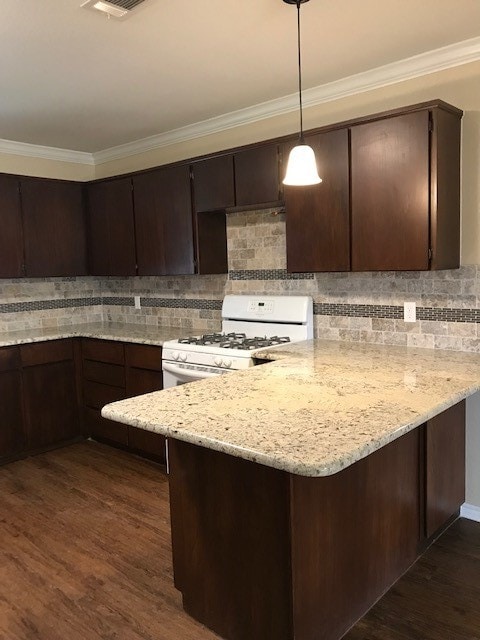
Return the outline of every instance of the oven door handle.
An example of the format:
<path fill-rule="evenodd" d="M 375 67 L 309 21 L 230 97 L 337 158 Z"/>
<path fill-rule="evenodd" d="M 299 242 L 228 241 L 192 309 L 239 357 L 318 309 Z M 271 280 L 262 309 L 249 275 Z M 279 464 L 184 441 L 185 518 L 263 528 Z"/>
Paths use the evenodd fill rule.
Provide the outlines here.
<path fill-rule="evenodd" d="M 180 367 L 177 365 L 167 362 L 163 362 L 162 367 L 163 371 L 166 371 L 180 377 L 194 379 L 194 380 L 203 379 L 220 375 L 216 372 L 205 371 L 195 370 L 191 370 Z"/>

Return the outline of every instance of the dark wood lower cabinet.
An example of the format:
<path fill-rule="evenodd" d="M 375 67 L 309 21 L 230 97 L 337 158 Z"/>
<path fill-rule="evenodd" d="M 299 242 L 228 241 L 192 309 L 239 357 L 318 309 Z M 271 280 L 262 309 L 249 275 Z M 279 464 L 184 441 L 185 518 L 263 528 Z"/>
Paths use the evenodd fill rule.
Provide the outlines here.
<path fill-rule="evenodd" d="M 22 384 L 21 373 L 19 369 L 2 370 L 2 363 L 0 357 L 0 396 L 1 400 L 0 423 L 0 460 L 8 458 L 20 453 L 24 448 L 24 426 L 22 406 Z"/>
<path fill-rule="evenodd" d="M 26 446 L 27 450 L 35 450 L 80 437 L 81 433 L 79 422 L 73 344 L 72 340 L 59 340 L 22 346 L 20 350 L 23 368 L 23 395 L 25 412 Z"/>
<path fill-rule="evenodd" d="M 425 428 L 425 532 L 427 539 L 439 531 L 453 514 L 458 511 L 465 500 L 465 400 L 454 406 L 428 421 Z"/>
<path fill-rule="evenodd" d="M 149 432 L 105 419 L 101 415 L 101 408 L 108 403 L 163 389 L 163 380 L 161 366 L 161 347 L 149 345 L 125 344 L 118 342 L 90 339 L 84 339 L 82 343 L 83 399 L 83 419 L 85 435 L 132 451 L 165 463 L 165 439 L 162 435 Z"/>
<path fill-rule="evenodd" d="M 427 546 L 422 525 L 427 511 L 429 530 L 438 532 L 458 511 L 464 480 L 464 469 L 460 455 L 465 410 L 461 403 L 335 475 L 317 478 L 301 477 L 169 438 L 171 522 L 175 585 L 182 592 L 184 608 L 190 615 L 227 640 L 266 640 L 339 640 L 348 630 L 409 567 Z M 449 452 L 446 446 L 447 432 L 452 429 L 451 438 L 457 442 Z"/>

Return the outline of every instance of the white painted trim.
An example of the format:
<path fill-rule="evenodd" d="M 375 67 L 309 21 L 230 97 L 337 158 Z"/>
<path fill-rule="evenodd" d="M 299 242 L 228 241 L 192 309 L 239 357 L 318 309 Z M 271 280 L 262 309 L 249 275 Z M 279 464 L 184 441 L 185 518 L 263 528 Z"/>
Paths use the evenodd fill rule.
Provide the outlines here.
<path fill-rule="evenodd" d="M 457 66 L 480 60 L 480 36 L 431 51 L 326 84 L 303 91 L 303 103 L 307 108 L 355 94 L 361 93 Z M 273 100 L 265 102 L 151 137 L 107 149 L 93 154 L 96 164 L 120 159 L 173 144 L 182 142 L 295 111 L 298 107 L 298 95 L 295 93 Z"/>
<path fill-rule="evenodd" d="M 94 157 L 92 153 L 71 150 L 32 144 L 0 139 L 0 153 L 45 159 L 87 165 L 94 165 Z"/>
<path fill-rule="evenodd" d="M 464 503 L 461 508 L 460 512 L 460 516 L 473 521 L 480 522 L 480 507 L 475 505 Z"/>
<path fill-rule="evenodd" d="M 89 165 L 96 165 L 168 146 L 292 112 L 298 109 L 298 97 L 296 93 L 265 102 L 163 133 L 106 149 L 93 153 L 88 153 L 34 145 L 5 140 L 0 140 L 0 152 Z M 305 90 L 303 95 L 305 108 L 311 107 L 346 97 L 480 60 L 480 36 L 392 63 L 313 88 Z"/>

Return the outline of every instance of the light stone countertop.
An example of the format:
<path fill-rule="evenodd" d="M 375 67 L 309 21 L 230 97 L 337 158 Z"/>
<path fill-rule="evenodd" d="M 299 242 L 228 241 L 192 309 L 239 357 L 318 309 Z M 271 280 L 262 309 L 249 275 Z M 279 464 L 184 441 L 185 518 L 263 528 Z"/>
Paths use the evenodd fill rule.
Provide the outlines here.
<path fill-rule="evenodd" d="M 432 417 L 480 389 L 480 354 L 414 348 L 312 340 L 271 349 L 267 354 L 275 362 L 106 405 L 102 411 L 104 417 L 296 474 L 315 477 L 334 474 L 420 425 Z"/>
<path fill-rule="evenodd" d="M 31 329 L 14 332 L 0 333 L 0 347 L 11 346 L 30 343 L 69 338 L 81 337 L 162 346 L 165 341 L 191 335 L 192 331 L 168 326 L 164 327 L 152 327 L 138 324 L 102 323 L 92 323 L 41 329 Z"/>

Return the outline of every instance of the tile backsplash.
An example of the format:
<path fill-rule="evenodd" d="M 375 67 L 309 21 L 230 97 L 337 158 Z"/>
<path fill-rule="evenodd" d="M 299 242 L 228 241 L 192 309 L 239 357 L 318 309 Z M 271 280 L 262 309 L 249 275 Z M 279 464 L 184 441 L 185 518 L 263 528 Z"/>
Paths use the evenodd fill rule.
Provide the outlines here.
<path fill-rule="evenodd" d="M 314 302 L 316 336 L 330 339 L 406 345 L 480 352 L 480 268 L 476 265 L 463 266 L 457 270 L 434 272 L 287 274 L 286 269 L 285 232 L 285 215 L 274 210 L 229 214 L 227 223 L 229 275 L 119 278 L 99 278 L 95 277 L 40 279 L 0 280 L 0 332 L 101 321 L 128 322 L 152 326 L 167 325 L 198 332 L 220 329 L 221 300 L 226 293 L 312 295 Z M 417 322 L 409 324 L 403 322 L 403 301 L 417 302 Z M 140 296 L 142 309 L 134 309 L 134 296 Z"/>

